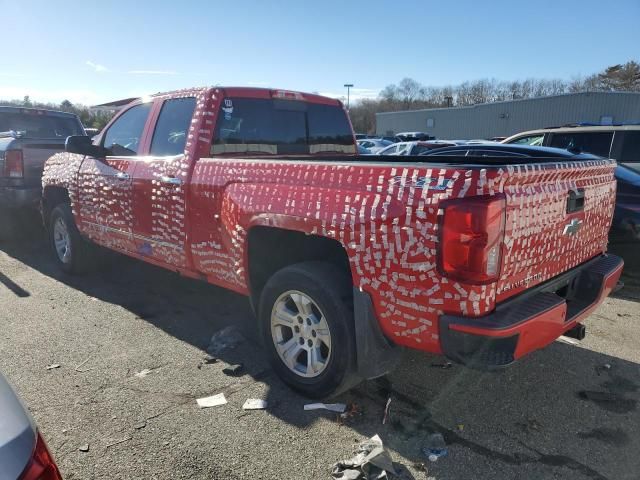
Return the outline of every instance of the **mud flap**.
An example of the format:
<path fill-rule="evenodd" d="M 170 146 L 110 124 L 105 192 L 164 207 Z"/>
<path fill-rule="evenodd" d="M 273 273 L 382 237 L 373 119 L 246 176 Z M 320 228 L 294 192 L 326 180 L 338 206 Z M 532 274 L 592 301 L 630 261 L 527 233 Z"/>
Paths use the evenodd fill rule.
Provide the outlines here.
<path fill-rule="evenodd" d="M 364 379 L 373 379 L 384 375 L 396 368 L 402 357 L 402 348 L 392 344 L 384 335 L 376 318 L 371 298 L 368 294 L 355 287 L 353 292 L 357 362 L 357 370 L 356 375 Z"/>

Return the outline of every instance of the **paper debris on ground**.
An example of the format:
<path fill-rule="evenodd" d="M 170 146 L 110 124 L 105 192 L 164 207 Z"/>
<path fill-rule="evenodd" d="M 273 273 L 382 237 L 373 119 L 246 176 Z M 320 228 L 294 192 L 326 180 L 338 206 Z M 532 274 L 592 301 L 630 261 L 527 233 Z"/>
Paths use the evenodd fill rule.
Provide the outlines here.
<path fill-rule="evenodd" d="M 304 410 L 308 411 L 311 410 L 324 409 L 338 413 L 344 413 L 347 407 L 346 404 L 340 403 L 331 404 L 319 403 L 308 404 L 304 405 Z"/>
<path fill-rule="evenodd" d="M 135 373 L 134 376 L 140 378 L 146 377 L 146 376 L 152 372 L 152 370 L 150 369 L 144 369 L 140 371 Z"/>
<path fill-rule="evenodd" d="M 220 393 L 212 396 L 197 399 L 197 403 L 200 408 L 204 408 L 213 407 L 226 404 L 227 402 L 224 393 Z"/>
<path fill-rule="evenodd" d="M 215 356 L 228 349 L 234 348 L 245 340 L 244 338 L 235 327 L 231 326 L 223 329 L 215 333 L 211 338 L 209 346 L 207 348 L 207 353 Z"/>
<path fill-rule="evenodd" d="M 48 370 L 57 369 L 55 368 L 60 368 L 60 364 L 49 364 L 51 365 L 47 365 L 46 368 Z"/>
<path fill-rule="evenodd" d="M 267 407 L 267 403 L 265 400 L 259 399 L 247 399 L 243 405 L 243 407 L 242 405 L 243 410 L 255 410 L 266 409 Z"/>
<path fill-rule="evenodd" d="M 333 465 L 331 475 L 334 479 L 349 480 L 375 480 L 388 478 L 388 474 L 396 475 L 397 474 L 389 453 L 385 450 L 379 435 L 376 435 L 361 443 L 357 448 L 355 456 L 350 459 L 339 462 Z"/>

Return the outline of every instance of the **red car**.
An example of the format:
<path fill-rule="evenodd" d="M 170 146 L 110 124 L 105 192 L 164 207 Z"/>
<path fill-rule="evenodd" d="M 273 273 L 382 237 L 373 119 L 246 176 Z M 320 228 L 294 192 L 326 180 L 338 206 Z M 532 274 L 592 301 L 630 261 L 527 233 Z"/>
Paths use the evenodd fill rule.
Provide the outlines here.
<path fill-rule="evenodd" d="M 0 376 L 0 480 L 62 480 L 58 468 L 32 418 L 2 374 Z"/>
<path fill-rule="evenodd" d="M 48 159 L 43 178 L 43 211 L 56 261 L 64 271 L 77 272 L 92 267 L 95 244 L 249 296 L 272 364 L 285 383 L 310 396 L 322 397 L 349 387 L 361 379 L 378 377 L 396 366 L 401 346 L 446 355 L 459 362 L 485 368 L 504 367 L 577 327 L 614 287 L 622 269 L 622 259 L 605 253 L 615 198 L 614 161 L 581 154 L 566 158 L 514 158 L 408 156 L 397 159 L 356 155 L 356 144 L 347 113 L 339 101 L 311 94 L 277 90 L 219 87 L 175 92 L 138 100 L 123 109 L 91 144 L 86 137 L 69 137 L 66 152 Z"/>

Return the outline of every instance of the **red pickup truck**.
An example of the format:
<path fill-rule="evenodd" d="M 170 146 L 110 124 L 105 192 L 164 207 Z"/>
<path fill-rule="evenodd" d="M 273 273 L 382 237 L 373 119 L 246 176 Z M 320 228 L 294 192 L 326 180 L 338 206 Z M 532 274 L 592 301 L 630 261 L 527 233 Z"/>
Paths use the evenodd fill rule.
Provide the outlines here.
<path fill-rule="evenodd" d="M 481 368 L 504 367 L 566 333 L 581 336 L 581 322 L 616 285 L 624 262 L 605 251 L 615 198 L 614 161 L 585 154 L 537 158 L 463 157 L 358 157 L 349 118 L 340 102 L 320 96 L 280 90 L 217 87 L 162 94 L 135 101 L 121 111 L 91 144 L 86 137 L 68 137 L 66 151 L 48 159 L 43 178 L 43 212 L 56 261 L 66 272 L 78 272 L 92 266 L 94 243 L 249 296 L 273 367 L 286 383 L 309 396 L 323 397 L 346 388 L 361 379 L 383 375 L 395 366 L 402 346 L 445 355 L 458 362 Z"/>

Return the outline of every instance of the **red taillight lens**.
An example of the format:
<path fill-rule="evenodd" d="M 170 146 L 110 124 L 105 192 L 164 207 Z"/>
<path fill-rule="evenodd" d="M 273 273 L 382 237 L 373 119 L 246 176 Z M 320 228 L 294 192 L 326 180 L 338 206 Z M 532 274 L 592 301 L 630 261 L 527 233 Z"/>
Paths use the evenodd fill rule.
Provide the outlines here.
<path fill-rule="evenodd" d="M 5 154 L 5 159 L 4 176 L 12 178 L 22 178 L 24 175 L 24 169 L 22 151 L 20 150 L 8 150 Z"/>
<path fill-rule="evenodd" d="M 36 444 L 31 460 L 18 480 L 63 480 L 56 465 L 50 453 L 47 448 L 46 444 L 40 434 L 38 433 Z"/>
<path fill-rule="evenodd" d="M 443 202 L 442 206 L 444 213 L 440 226 L 439 249 L 439 265 L 442 275 L 467 283 L 480 284 L 492 283 L 498 279 L 500 271 L 505 221 L 505 200 L 503 196 L 491 197 L 470 197 Z"/>

